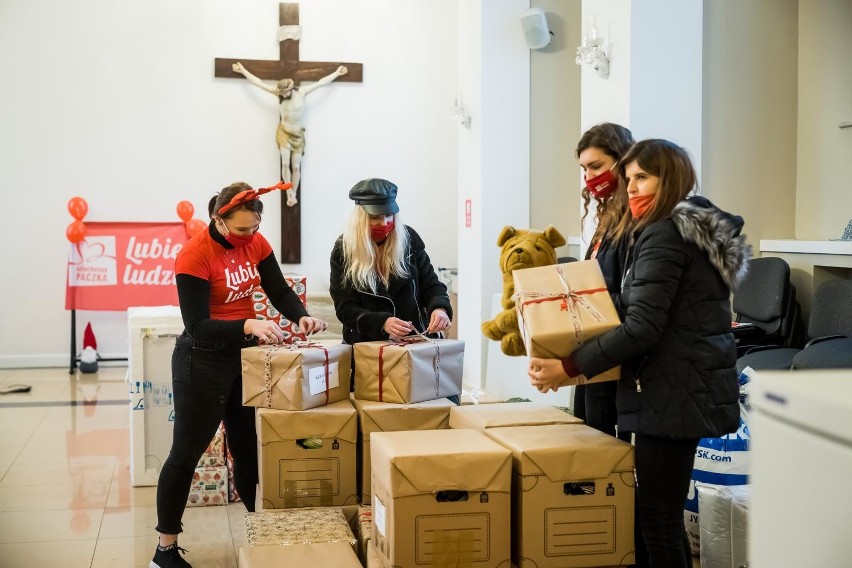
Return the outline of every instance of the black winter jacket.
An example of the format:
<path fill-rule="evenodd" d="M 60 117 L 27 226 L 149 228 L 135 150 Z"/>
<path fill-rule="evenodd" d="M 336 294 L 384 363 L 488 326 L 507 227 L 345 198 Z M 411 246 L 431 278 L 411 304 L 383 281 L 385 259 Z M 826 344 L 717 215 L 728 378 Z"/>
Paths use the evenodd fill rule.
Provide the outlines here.
<path fill-rule="evenodd" d="M 652 224 L 637 235 L 625 272 L 621 298 L 622 325 L 584 345 L 572 354 L 574 364 L 585 376 L 593 376 L 616 365 L 622 364 L 622 376 L 617 388 L 618 430 L 668 438 L 716 437 L 737 430 L 739 413 L 735 342 L 731 330 L 730 293 L 745 274 L 750 249 L 741 233 L 742 219 L 719 210 L 703 197 L 693 197 L 677 205 L 670 218 Z"/>
<path fill-rule="evenodd" d="M 338 238 L 331 253 L 330 291 L 334 304 L 337 317 L 343 325 L 343 340 L 350 345 L 362 341 L 386 340 L 388 336 L 382 329 L 387 318 L 394 317 L 413 323 L 419 333 L 428 328 L 431 312 L 440 307 L 452 318 L 453 314 L 446 286 L 439 280 L 427 255 L 423 241 L 412 228 L 405 226 L 409 236 L 409 248 L 406 254 L 409 277 L 404 279 L 392 275 L 386 288 L 381 282 L 376 293 L 355 288 L 351 282 L 344 282 L 345 268 L 344 264 L 342 238 Z"/>

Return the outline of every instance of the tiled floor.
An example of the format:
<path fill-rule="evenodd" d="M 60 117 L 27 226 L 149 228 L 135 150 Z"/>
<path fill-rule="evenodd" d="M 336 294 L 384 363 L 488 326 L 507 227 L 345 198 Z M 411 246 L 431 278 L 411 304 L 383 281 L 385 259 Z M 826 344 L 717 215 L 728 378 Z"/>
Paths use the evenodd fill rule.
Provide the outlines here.
<path fill-rule="evenodd" d="M 33 386 L 31 393 L 0 395 L 0 565 L 4 568 L 61 566 L 65 568 L 88 567 L 148 567 L 156 542 L 155 487 L 131 487 L 129 477 L 128 401 L 124 367 L 103 368 L 95 375 L 70 376 L 66 369 L 0 370 L 0 388 L 19 383 Z M 236 567 L 236 550 L 245 543 L 244 507 L 240 502 L 226 506 L 187 509 L 180 544 L 189 551 L 187 559 L 198 567 Z"/>

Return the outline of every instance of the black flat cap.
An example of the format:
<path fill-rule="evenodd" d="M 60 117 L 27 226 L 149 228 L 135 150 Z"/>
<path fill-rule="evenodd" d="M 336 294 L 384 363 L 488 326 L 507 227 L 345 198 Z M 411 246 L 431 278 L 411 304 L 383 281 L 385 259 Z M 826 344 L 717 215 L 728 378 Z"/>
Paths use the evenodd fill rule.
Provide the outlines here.
<path fill-rule="evenodd" d="M 360 181 L 353 186 L 349 193 L 349 198 L 355 201 L 355 203 L 362 206 L 367 213 L 371 215 L 394 214 L 399 212 L 399 208 L 396 202 L 397 189 L 396 185 L 386 180 L 378 178 L 371 178 Z"/>

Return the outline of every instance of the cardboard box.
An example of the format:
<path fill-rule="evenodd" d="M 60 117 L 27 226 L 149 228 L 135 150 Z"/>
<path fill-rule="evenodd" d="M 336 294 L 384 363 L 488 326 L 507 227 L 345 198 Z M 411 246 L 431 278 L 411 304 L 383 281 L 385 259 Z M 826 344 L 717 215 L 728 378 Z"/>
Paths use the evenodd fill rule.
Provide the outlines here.
<path fill-rule="evenodd" d="M 348 399 L 306 411 L 290 411 L 258 409 L 256 418 L 258 442 L 260 489 L 264 509 L 353 505 L 357 504 L 356 467 L 357 422 L 356 411 Z"/>
<path fill-rule="evenodd" d="M 376 432 L 372 434 L 372 505 L 373 521 L 372 540 L 386 562 L 393 566 L 464 566 L 470 568 L 505 568 L 510 563 L 511 452 L 478 430 L 430 430 L 399 432 Z"/>
<path fill-rule="evenodd" d="M 371 470 L 370 435 L 375 432 L 444 429 L 449 428 L 450 409 L 456 405 L 444 398 L 436 400 L 406 405 L 354 399 L 353 403 L 358 414 L 359 433 L 358 448 L 358 463 L 359 497 L 361 505 L 370 505 Z"/>
<path fill-rule="evenodd" d="M 129 343 L 127 381 L 129 386 L 130 408 L 130 480 L 132 486 L 157 486 L 160 469 L 168 456 L 171 447 L 174 417 L 172 394 L 171 360 L 176 338 L 183 332 L 184 326 L 179 307 L 175 306 L 131 307 L 127 309 Z"/>
<path fill-rule="evenodd" d="M 340 507 L 323 507 L 321 508 L 308 508 L 246 513 L 246 536 L 249 546 L 309 544 L 340 542 L 345 543 L 354 553 L 357 549 L 357 541 Z"/>
<path fill-rule="evenodd" d="M 270 319 L 277 322 L 284 333 L 284 339 L 285 343 L 291 343 L 299 341 L 306 341 L 307 337 L 298 327 L 298 322 L 293 322 L 284 317 L 270 302 L 265 292 L 262 288 L 256 288 L 252 294 L 252 298 L 257 319 Z M 285 274 L 284 277 L 286 282 L 297 295 L 303 304 L 307 309 L 306 290 L 306 278 L 304 275 L 292 274 Z"/>
<path fill-rule="evenodd" d="M 241 350 L 242 365 L 243 405 L 282 410 L 304 410 L 347 399 L 350 393 L 351 359 L 351 346 L 335 341 L 326 341 L 307 344 L 280 345 L 268 345 L 245 348 Z"/>
<path fill-rule="evenodd" d="M 449 426 L 454 429 L 484 429 L 498 427 L 524 426 L 554 424 L 583 424 L 582 420 L 572 415 L 548 405 L 530 402 L 520 402 L 516 403 L 502 403 L 482 405 L 457 406 L 450 409 Z"/>
<path fill-rule="evenodd" d="M 228 490 L 227 486 L 228 476 L 228 471 L 225 465 L 216 467 L 199 467 L 195 469 L 187 501 L 187 507 L 192 507 L 216 505 L 227 505 L 228 501 Z"/>
<path fill-rule="evenodd" d="M 593 260 L 575 262 L 517 270 L 513 271 L 515 302 L 520 330 L 528 356 L 565 359 L 581 344 L 619 326 L 620 319 L 608 291 L 598 262 Z M 620 379 L 620 366 L 591 378 L 579 377 L 572 384 L 582 384 Z"/>
<path fill-rule="evenodd" d="M 239 568 L 277 568 L 283 566 L 307 567 L 318 568 L 324 567 L 347 568 L 360 568 L 361 566 L 357 556 L 347 544 L 340 542 L 326 543 L 282 545 L 246 546 L 240 547 L 238 564 Z"/>
<path fill-rule="evenodd" d="M 356 343 L 354 347 L 355 369 L 355 399 L 408 404 L 454 396 L 461 394 L 464 352 L 464 342 L 459 340 L 439 339 L 406 338 L 402 340 L 396 340 Z"/>
<path fill-rule="evenodd" d="M 463 388 L 460 399 L 461 405 L 466 405 L 489 404 L 505 402 L 505 398 L 487 392 L 479 388 L 463 384 Z"/>
<path fill-rule="evenodd" d="M 371 540 L 368 543 L 366 558 L 364 566 L 367 568 L 388 568 L 384 562 L 378 550 Z"/>
<path fill-rule="evenodd" d="M 520 568 L 570 568 L 629 565 L 634 563 L 634 501 L 633 446 L 585 425 L 544 425 L 487 429 L 484 433 L 511 450 L 513 454 L 512 552 L 514 564 Z"/>

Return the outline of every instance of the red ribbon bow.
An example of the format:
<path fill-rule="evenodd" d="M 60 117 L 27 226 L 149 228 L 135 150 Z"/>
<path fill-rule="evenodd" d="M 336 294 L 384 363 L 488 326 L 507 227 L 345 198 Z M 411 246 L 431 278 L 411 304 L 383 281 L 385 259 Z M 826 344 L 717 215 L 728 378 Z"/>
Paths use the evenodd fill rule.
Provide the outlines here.
<path fill-rule="evenodd" d="M 292 183 L 282 181 L 275 185 L 268 187 L 256 189 L 245 190 L 238 193 L 233 197 L 229 203 L 221 207 L 217 213 L 220 216 L 234 208 L 249 201 L 257 200 L 260 195 L 276 190 L 286 190 L 292 188 Z"/>

